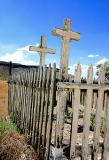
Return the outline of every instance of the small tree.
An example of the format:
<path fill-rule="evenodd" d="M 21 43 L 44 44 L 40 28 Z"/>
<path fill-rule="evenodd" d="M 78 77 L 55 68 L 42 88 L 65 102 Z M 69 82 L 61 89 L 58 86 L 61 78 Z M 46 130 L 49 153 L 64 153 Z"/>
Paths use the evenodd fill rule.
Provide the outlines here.
<path fill-rule="evenodd" d="M 101 67 L 103 65 L 104 70 L 105 72 L 105 76 L 108 81 L 109 79 L 109 61 L 106 61 L 104 64 L 99 64 L 99 65 L 96 66 L 97 68 L 96 76 L 97 74 L 98 76 L 99 70 Z"/>

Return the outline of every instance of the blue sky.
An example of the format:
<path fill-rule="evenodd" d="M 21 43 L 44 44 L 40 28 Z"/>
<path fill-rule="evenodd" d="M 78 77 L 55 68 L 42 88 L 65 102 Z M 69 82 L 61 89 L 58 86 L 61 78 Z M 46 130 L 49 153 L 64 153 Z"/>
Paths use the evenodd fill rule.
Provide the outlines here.
<path fill-rule="evenodd" d="M 84 68 L 91 63 L 95 66 L 99 61 L 103 61 L 109 58 L 109 1 L 107 0 L 48 0 L 0 0 L 0 60 L 10 61 L 10 60 L 26 64 L 38 64 L 39 60 L 38 54 L 28 53 L 28 45 L 35 45 L 39 43 L 41 35 L 45 35 L 47 39 L 47 46 L 50 48 L 56 49 L 56 55 L 48 55 L 46 59 L 46 63 L 52 63 L 55 61 L 59 64 L 60 57 L 61 41 L 60 37 L 54 37 L 51 33 L 53 27 L 63 27 L 63 20 L 68 17 L 72 20 L 72 30 L 81 33 L 81 38 L 79 42 L 72 41 L 70 44 L 70 48 L 69 65 L 72 66 L 79 61 L 83 64 Z"/>

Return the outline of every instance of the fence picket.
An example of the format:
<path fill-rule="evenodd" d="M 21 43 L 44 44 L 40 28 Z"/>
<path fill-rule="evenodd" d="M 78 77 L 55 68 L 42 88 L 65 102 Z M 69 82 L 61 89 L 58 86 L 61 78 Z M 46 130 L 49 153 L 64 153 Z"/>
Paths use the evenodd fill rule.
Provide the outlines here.
<path fill-rule="evenodd" d="M 46 88 L 45 100 L 44 115 L 44 119 L 43 130 L 43 134 L 42 145 L 44 149 L 43 152 L 44 150 L 42 159 L 44 159 L 44 156 L 46 144 L 46 136 L 47 128 L 48 114 L 49 99 L 50 93 L 50 86 L 49 86 L 51 75 L 51 65 L 49 65 L 47 73 Z"/>
<path fill-rule="evenodd" d="M 49 108 L 50 106 L 49 111 L 48 123 L 47 130 L 47 139 L 46 146 L 45 157 L 44 155 L 45 160 L 48 160 L 49 158 L 50 146 L 51 140 L 52 126 L 52 120 L 53 112 L 54 98 L 55 93 L 54 92 L 55 88 L 55 84 L 56 72 L 56 66 L 54 63 L 52 70 L 51 80 L 50 95 L 50 104 Z"/>
<path fill-rule="evenodd" d="M 75 150 L 76 152 L 75 148 L 77 136 L 78 119 L 78 115 L 80 102 L 80 89 L 74 89 L 74 100 L 73 105 L 75 106 L 72 106 L 72 114 L 73 112 L 72 124 L 71 139 L 71 143 L 70 154 L 70 158 L 73 159 L 74 159 L 76 154 Z M 81 81 L 81 65 L 79 64 L 78 63 L 77 68 L 75 71 L 75 82 L 76 82 L 80 83 Z"/>
<path fill-rule="evenodd" d="M 23 75 L 23 96 L 24 94 L 23 103 L 23 107 L 22 105 L 23 109 L 23 113 L 24 111 L 23 116 L 23 132 L 25 135 L 26 128 L 25 130 L 26 117 L 26 89 L 25 82 L 26 78 L 25 80 L 26 76 L 26 72 L 24 72 Z"/>
<path fill-rule="evenodd" d="M 45 65 L 43 68 L 43 77 L 42 84 L 41 97 L 41 104 L 40 108 L 41 106 L 40 114 L 39 127 L 38 143 L 38 153 L 39 151 L 41 156 L 42 155 L 41 151 L 45 148 L 41 148 L 42 144 L 42 137 L 43 139 L 42 133 L 43 119 L 44 115 L 44 111 L 45 103 L 44 105 L 45 99 L 45 88 L 46 74 L 47 70 Z"/>
<path fill-rule="evenodd" d="M 106 108 L 106 113 L 107 111 L 106 116 L 106 124 L 105 131 L 105 135 L 104 138 L 105 136 L 104 141 L 104 147 L 103 160 L 108 160 L 109 158 L 109 94 L 108 97 L 108 102 Z"/>
<path fill-rule="evenodd" d="M 100 132 L 100 125 L 101 111 L 103 106 L 104 92 L 104 91 L 99 89 L 98 92 L 98 96 L 97 105 L 96 112 L 95 123 L 94 138 L 94 149 L 93 147 L 94 153 L 94 160 L 97 160 L 98 159 L 99 147 Z M 105 76 L 103 68 L 101 68 L 99 75 L 98 81 L 99 85 L 104 83 Z M 92 156 L 93 158 L 93 155 Z"/>
<path fill-rule="evenodd" d="M 35 87 L 34 85 L 35 89 L 35 95 L 34 99 L 35 97 L 34 101 L 35 99 L 34 104 L 34 110 L 33 123 L 32 136 L 32 145 L 35 146 L 35 142 L 36 130 L 36 124 L 37 112 L 37 108 L 38 94 L 38 83 L 39 79 L 40 75 L 39 77 L 40 74 L 39 69 L 37 73 L 36 71 L 35 82 Z"/>
<path fill-rule="evenodd" d="M 29 132 L 30 135 L 30 144 L 32 141 L 32 132 L 33 124 L 34 110 L 34 104 L 35 90 L 34 86 L 35 80 L 35 74 L 34 70 L 30 72 L 32 73 L 31 77 L 31 89 L 32 87 L 31 96 L 31 104 L 30 108 L 31 106 L 30 120 L 30 129 L 29 127 L 30 133 Z"/>
<path fill-rule="evenodd" d="M 29 84 L 30 86 L 29 81 L 29 71 L 27 71 L 26 74 L 26 81 L 25 79 L 26 87 L 26 95 L 25 95 L 27 100 L 26 107 L 27 116 L 26 114 L 27 117 L 25 126 L 25 130 L 26 132 L 25 134 L 28 138 L 29 133 L 28 129 L 29 123 L 29 109 L 30 105 L 29 107 L 30 93 L 30 88 Z"/>
<path fill-rule="evenodd" d="M 38 89 L 39 87 L 38 96 L 38 106 L 37 104 L 38 109 L 37 114 L 36 127 L 36 132 L 37 130 L 36 137 L 36 142 L 35 140 L 36 145 L 36 149 L 38 149 L 38 144 L 39 138 L 38 140 L 39 132 L 39 126 L 40 118 L 41 104 L 41 92 L 42 88 L 41 90 L 42 84 L 42 80 L 43 76 L 42 78 L 43 73 L 42 75 L 43 71 L 43 69 L 44 68 L 40 67 L 40 77 L 39 84 Z"/>
<path fill-rule="evenodd" d="M 88 148 L 89 150 L 88 143 L 89 136 L 90 122 L 90 117 L 92 105 L 92 101 L 93 91 L 92 89 L 88 89 L 87 92 L 87 98 L 86 105 L 84 111 L 85 109 L 84 113 L 85 111 L 84 116 L 84 122 L 83 120 L 84 127 L 83 131 L 82 146 L 82 158 L 83 160 L 87 160 L 88 158 Z M 87 79 L 87 84 L 89 84 L 93 83 L 93 68 L 91 65 L 88 70 Z"/>

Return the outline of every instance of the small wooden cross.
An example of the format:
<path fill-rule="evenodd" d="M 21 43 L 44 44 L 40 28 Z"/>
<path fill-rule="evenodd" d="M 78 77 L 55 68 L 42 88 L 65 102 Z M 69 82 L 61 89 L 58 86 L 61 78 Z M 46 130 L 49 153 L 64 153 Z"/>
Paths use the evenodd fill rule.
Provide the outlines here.
<path fill-rule="evenodd" d="M 51 49 L 46 47 L 46 37 L 45 36 L 41 36 L 41 45 L 40 43 L 39 47 L 35 46 L 31 46 L 29 47 L 29 51 L 39 52 L 40 58 L 40 66 L 44 66 L 45 64 L 45 55 L 46 57 L 47 53 L 54 54 L 55 52 L 55 50 Z"/>
<path fill-rule="evenodd" d="M 70 19 L 65 19 L 64 24 L 64 29 L 54 28 L 52 32 L 54 34 L 52 35 L 59 36 L 62 38 L 62 48 L 61 53 L 60 68 L 60 79 L 66 80 L 67 78 L 68 80 L 68 68 L 69 52 L 69 42 L 72 40 L 79 40 L 80 38 L 80 34 L 75 32 L 72 32 L 71 29 L 71 23 Z"/>

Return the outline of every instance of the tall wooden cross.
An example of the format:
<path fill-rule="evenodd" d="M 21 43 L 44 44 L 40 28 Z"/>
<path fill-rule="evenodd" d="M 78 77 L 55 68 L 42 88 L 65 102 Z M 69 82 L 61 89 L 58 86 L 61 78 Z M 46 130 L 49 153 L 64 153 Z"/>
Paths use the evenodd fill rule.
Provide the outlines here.
<path fill-rule="evenodd" d="M 55 52 L 55 50 L 51 49 L 46 47 L 46 37 L 45 36 L 41 36 L 41 43 L 38 47 L 36 46 L 31 46 L 29 47 L 29 51 L 39 52 L 40 58 L 40 65 L 43 66 L 45 65 L 45 55 L 46 57 L 47 53 L 54 54 Z"/>
<path fill-rule="evenodd" d="M 64 29 L 54 28 L 52 32 L 54 34 L 52 35 L 59 36 L 62 38 L 62 48 L 61 53 L 60 68 L 60 79 L 66 80 L 67 78 L 68 80 L 68 69 L 69 53 L 69 42 L 72 40 L 79 40 L 80 38 L 80 34 L 75 32 L 72 32 L 71 29 L 71 23 L 70 19 L 65 19 L 64 24 L 64 28 L 62 28 Z"/>

